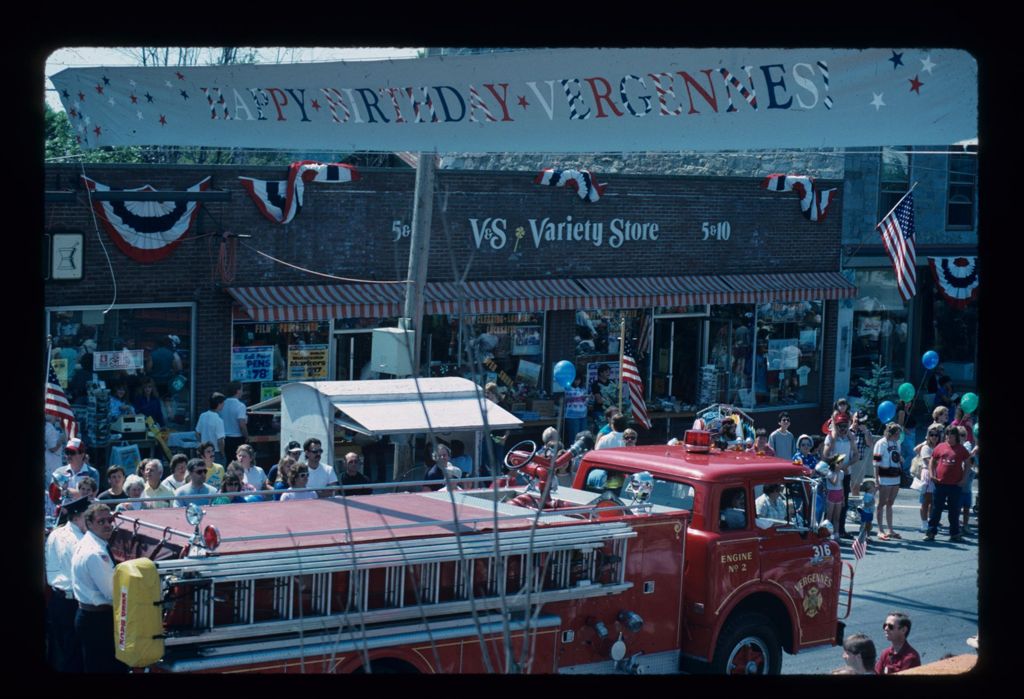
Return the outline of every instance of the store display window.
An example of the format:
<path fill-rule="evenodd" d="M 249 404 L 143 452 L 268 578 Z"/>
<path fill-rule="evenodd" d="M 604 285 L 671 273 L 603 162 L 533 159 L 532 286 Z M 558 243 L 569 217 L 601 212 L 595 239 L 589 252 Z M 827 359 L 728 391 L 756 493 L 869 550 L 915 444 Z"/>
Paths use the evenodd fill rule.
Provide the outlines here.
<path fill-rule="evenodd" d="M 963 392 L 976 387 L 977 375 L 978 301 L 971 301 L 962 307 L 952 304 L 940 294 L 933 284 L 926 284 L 922 290 L 924 297 L 922 331 L 922 346 L 934 350 L 939 354 L 944 373 L 953 379 L 955 392 Z M 928 392 L 934 392 L 934 386 L 929 382 Z"/>
<path fill-rule="evenodd" d="M 854 303 L 853 324 L 853 344 L 851 352 L 851 377 L 849 395 L 860 396 L 860 379 L 870 378 L 873 364 L 878 363 L 892 371 L 894 386 L 906 380 L 910 320 L 908 307 L 899 295 L 894 274 L 891 268 L 877 269 L 860 269 L 856 271 L 856 281 L 860 296 Z"/>
<path fill-rule="evenodd" d="M 193 305 L 162 305 L 48 309 L 48 332 L 53 338 L 51 360 L 59 379 L 85 428 L 88 443 L 99 446 L 106 443 L 112 425 L 122 414 L 150 417 L 158 424 L 173 431 L 190 429 L 194 425 L 192 388 L 193 326 Z"/>
<path fill-rule="evenodd" d="M 330 323 L 326 321 L 255 323 L 237 322 L 233 324 L 232 343 L 231 380 L 243 382 L 244 392 L 252 403 L 274 396 L 280 385 L 286 382 L 329 379 L 330 354 L 329 349 Z"/>
<path fill-rule="evenodd" d="M 755 405 L 788 405 L 818 401 L 822 372 L 823 303 L 819 301 L 774 302 L 757 305 L 757 336 L 754 359 L 754 371 L 753 390 Z"/>

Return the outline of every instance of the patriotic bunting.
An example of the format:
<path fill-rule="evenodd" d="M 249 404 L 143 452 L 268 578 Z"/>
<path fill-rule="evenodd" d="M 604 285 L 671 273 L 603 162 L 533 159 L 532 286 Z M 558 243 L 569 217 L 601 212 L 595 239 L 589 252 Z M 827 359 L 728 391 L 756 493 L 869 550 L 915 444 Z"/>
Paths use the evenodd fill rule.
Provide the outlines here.
<path fill-rule="evenodd" d="M 78 429 L 77 420 L 65 393 L 61 387 L 57 376 L 51 362 L 49 366 L 48 376 L 45 393 L 44 413 L 58 418 L 69 440 L 77 437 Z"/>
<path fill-rule="evenodd" d="M 805 218 L 813 222 L 821 221 L 825 219 L 828 207 L 834 198 L 837 191 L 835 188 L 822 191 L 815 191 L 813 179 L 808 176 L 773 174 L 766 177 L 761 186 L 769 191 L 784 192 L 794 191 L 800 198 L 801 210 Z"/>
<path fill-rule="evenodd" d="M 884 246 L 893 263 L 898 288 L 902 301 L 909 301 L 916 293 L 916 254 L 913 200 L 912 193 L 908 192 L 893 209 L 876 227 L 882 237 Z"/>
<path fill-rule="evenodd" d="M 326 164 L 313 161 L 297 161 L 289 166 L 287 180 L 279 181 L 266 181 L 244 177 L 239 177 L 243 186 L 253 199 L 261 213 L 274 223 L 286 224 L 293 220 L 301 209 L 305 184 L 310 182 L 343 183 L 360 179 L 360 175 L 354 166 L 337 163 Z"/>
<path fill-rule="evenodd" d="M 941 294 L 952 307 L 962 309 L 966 307 L 977 298 L 979 283 L 977 264 L 977 257 L 930 257 L 929 262 L 937 287 Z"/>
<path fill-rule="evenodd" d="M 576 190 L 580 198 L 585 201 L 596 202 L 604 192 L 606 185 L 595 183 L 593 174 L 588 171 L 571 169 L 563 170 L 548 168 L 541 171 L 534 180 L 535 184 L 559 187 L 568 186 Z"/>
<path fill-rule="evenodd" d="M 156 262 L 168 256 L 181 242 L 191 229 L 199 210 L 197 201 L 104 201 L 94 200 L 92 205 L 97 216 L 117 247 L 133 260 L 144 263 Z M 82 179 L 89 192 L 108 192 L 111 188 L 82 175 Z M 207 191 L 212 177 L 207 177 L 198 183 L 188 188 L 189 192 Z M 153 192 L 158 191 L 148 184 L 142 187 L 123 191 L 138 192 Z"/>
<path fill-rule="evenodd" d="M 636 422 L 651 430 L 652 425 L 648 416 L 643 395 L 643 386 L 637 365 L 630 356 L 624 355 L 620 369 L 620 380 L 628 390 L 632 415 Z"/>

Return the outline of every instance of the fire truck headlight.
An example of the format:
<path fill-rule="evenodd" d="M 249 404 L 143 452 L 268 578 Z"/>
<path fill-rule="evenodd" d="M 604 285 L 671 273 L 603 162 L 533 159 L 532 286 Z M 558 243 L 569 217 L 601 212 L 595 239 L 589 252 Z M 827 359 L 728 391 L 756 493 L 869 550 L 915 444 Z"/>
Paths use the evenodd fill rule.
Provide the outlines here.
<path fill-rule="evenodd" d="M 636 613 L 629 610 L 622 610 L 618 616 L 618 620 L 628 628 L 633 633 L 639 632 L 643 628 L 644 620 Z"/>
<path fill-rule="evenodd" d="M 193 502 L 188 505 L 185 513 L 186 519 L 190 525 L 197 526 L 201 523 L 204 513 L 200 506 Z"/>
<path fill-rule="evenodd" d="M 208 525 L 203 532 L 203 541 L 205 546 L 210 550 L 214 550 L 219 546 L 221 538 L 218 529 L 212 525 Z"/>

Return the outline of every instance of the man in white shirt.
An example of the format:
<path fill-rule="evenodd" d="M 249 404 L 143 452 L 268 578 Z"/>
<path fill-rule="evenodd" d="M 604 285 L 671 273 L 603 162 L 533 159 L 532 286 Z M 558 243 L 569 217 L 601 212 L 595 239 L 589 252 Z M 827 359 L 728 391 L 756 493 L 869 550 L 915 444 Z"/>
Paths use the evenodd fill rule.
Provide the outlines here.
<path fill-rule="evenodd" d="M 246 405 L 240 400 L 243 385 L 239 382 L 231 382 L 225 392 L 228 397 L 225 401 L 221 416 L 224 426 L 224 455 L 235 455 L 238 445 L 248 442 L 247 419 Z"/>
<path fill-rule="evenodd" d="M 321 441 L 315 438 L 309 438 L 304 442 L 303 447 L 305 462 L 309 470 L 308 488 L 324 488 L 330 486 L 337 485 L 338 479 L 332 466 L 320 463 L 323 451 Z M 317 493 L 320 498 L 329 497 L 337 494 L 337 491 L 322 490 Z"/>
<path fill-rule="evenodd" d="M 58 672 L 81 672 L 83 668 L 80 644 L 74 629 L 74 622 L 77 609 L 77 603 L 72 592 L 71 567 L 75 547 L 85 534 L 85 512 L 89 504 L 88 498 L 83 497 L 63 505 L 62 510 L 68 518 L 67 524 L 53 529 L 46 542 L 45 561 L 47 581 L 51 589 L 47 610 L 48 626 L 48 653 L 51 666 Z"/>
<path fill-rule="evenodd" d="M 221 415 L 225 401 L 225 396 L 218 392 L 214 392 L 211 397 L 209 410 L 201 414 L 196 426 L 196 435 L 199 443 L 210 442 L 216 447 L 214 461 L 219 463 L 224 461 L 225 447 L 225 425 Z"/>
<path fill-rule="evenodd" d="M 75 620 L 75 628 L 81 643 L 84 673 L 125 673 L 129 668 L 116 659 L 112 630 L 113 618 L 113 577 L 115 564 L 107 546 L 113 532 L 113 516 L 108 506 L 99 502 L 88 507 L 85 513 L 86 533 L 76 546 L 72 561 L 72 589 L 79 606 Z"/>

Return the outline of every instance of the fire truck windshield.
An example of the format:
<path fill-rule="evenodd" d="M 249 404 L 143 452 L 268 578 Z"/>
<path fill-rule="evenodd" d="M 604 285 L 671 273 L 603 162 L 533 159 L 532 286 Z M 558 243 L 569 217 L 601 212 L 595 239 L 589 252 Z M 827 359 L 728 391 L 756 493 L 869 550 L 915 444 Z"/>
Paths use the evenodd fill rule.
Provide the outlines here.
<path fill-rule="evenodd" d="M 649 499 L 652 504 L 661 505 L 675 509 L 692 510 L 694 501 L 694 489 L 692 485 L 681 482 L 673 482 L 655 477 L 653 490 Z M 632 499 L 632 495 L 627 492 L 630 474 L 611 469 L 601 469 L 591 470 L 587 477 L 585 490 L 599 494 L 609 494 L 619 498 L 628 503 Z"/>

